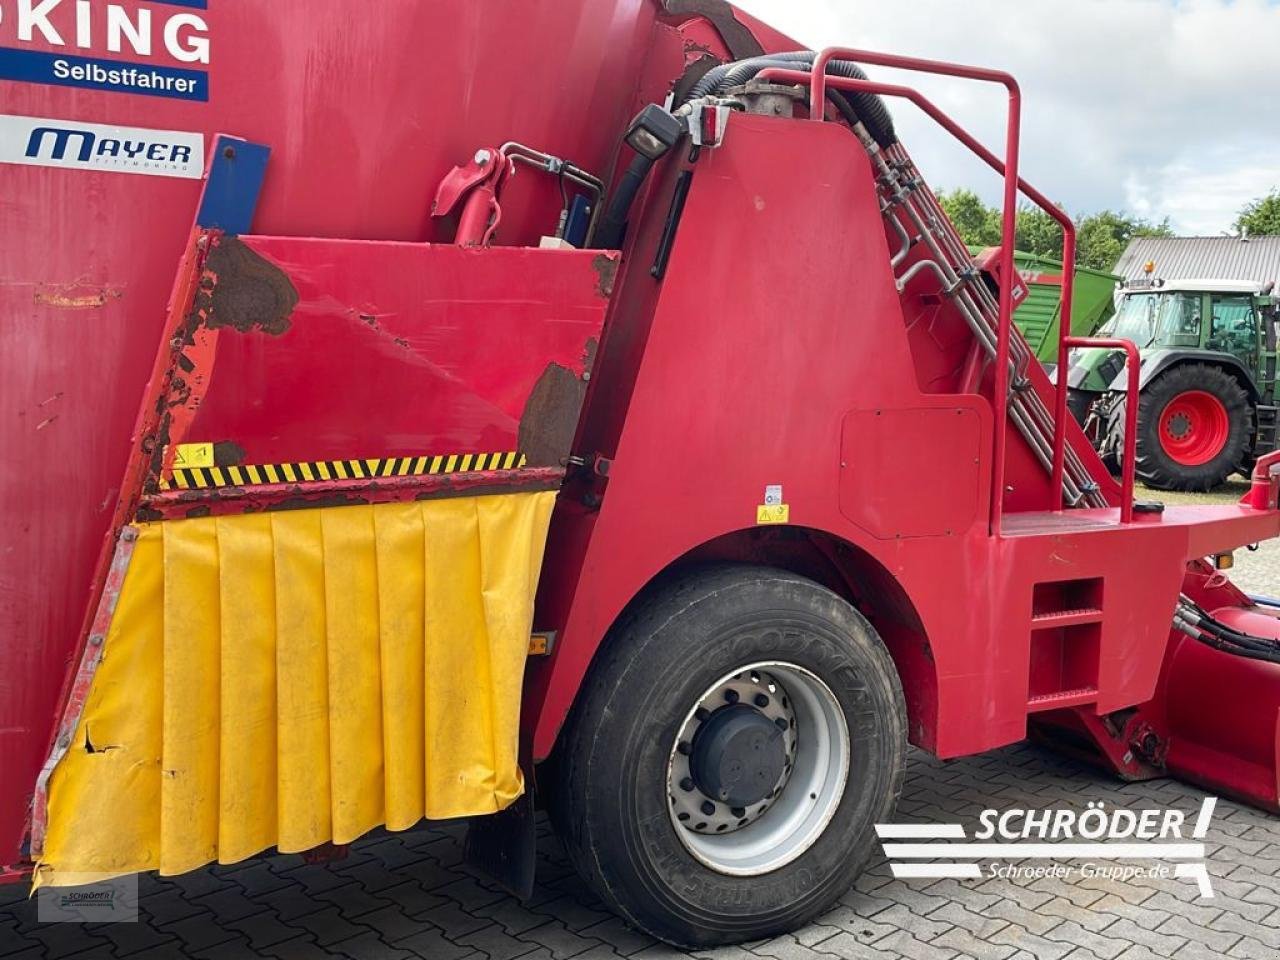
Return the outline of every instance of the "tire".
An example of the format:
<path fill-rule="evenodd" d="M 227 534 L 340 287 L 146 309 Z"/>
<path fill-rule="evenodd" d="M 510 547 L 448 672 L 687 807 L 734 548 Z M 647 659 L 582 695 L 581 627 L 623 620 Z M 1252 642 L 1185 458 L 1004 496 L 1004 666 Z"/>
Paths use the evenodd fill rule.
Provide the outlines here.
<path fill-rule="evenodd" d="M 1091 405 L 1099 397 L 1096 392 L 1072 388 L 1068 388 L 1067 406 L 1069 411 L 1079 425 L 1083 427 L 1088 416 Z"/>
<path fill-rule="evenodd" d="M 1150 488 L 1181 491 L 1206 491 L 1220 485 L 1241 466 L 1249 444 L 1252 418 L 1249 396 L 1236 379 L 1218 366 L 1201 363 L 1181 364 L 1161 374 L 1142 391 L 1139 407 L 1136 452 L 1136 475 Z"/>
<path fill-rule="evenodd" d="M 572 861 L 596 894 L 632 925 L 676 946 L 704 947 L 769 937 L 802 925 L 818 915 L 851 886 L 875 847 L 875 824 L 890 819 L 901 790 L 906 750 L 906 712 L 896 668 L 872 626 L 842 598 L 814 582 L 778 569 L 724 564 L 687 573 L 656 590 L 613 629 L 588 677 L 559 750 L 553 821 Z M 743 768 L 751 774 L 730 782 L 739 767 L 706 759 L 744 756 L 712 749 L 720 733 L 740 721 L 753 738 L 764 724 L 752 711 L 793 734 L 767 729 Z M 789 758 L 775 782 L 765 758 L 776 759 L 778 749 Z M 743 807 L 744 792 L 775 789 Z M 709 803 L 716 814 L 703 824 L 699 812 Z M 712 772 L 734 771 L 711 786 Z M 800 826 L 787 833 L 783 825 L 802 817 Z M 712 804 L 703 789 L 719 794 Z"/>

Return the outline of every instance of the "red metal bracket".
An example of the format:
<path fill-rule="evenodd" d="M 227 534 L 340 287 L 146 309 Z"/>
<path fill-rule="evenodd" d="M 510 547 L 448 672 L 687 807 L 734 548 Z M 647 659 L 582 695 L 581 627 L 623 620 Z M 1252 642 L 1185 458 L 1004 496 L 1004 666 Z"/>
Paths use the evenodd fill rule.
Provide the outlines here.
<path fill-rule="evenodd" d="M 445 217 L 460 206 L 459 221 L 454 242 L 460 246 L 484 246 L 488 244 L 501 219 L 501 207 L 498 201 L 498 193 L 503 182 L 512 170 L 512 161 L 498 149 L 484 148 L 477 151 L 467 164 L 454 167 L 439 184 L 432 206 L 432 217 Z"/>
<path fill-rule="evenodd" d="M 1256 462 L 1252 471 L 1250 489 L 1239 502 L 1260 510 L 1275 510 L 1280 508 L 1280 449 L 1260 457 Z"/>

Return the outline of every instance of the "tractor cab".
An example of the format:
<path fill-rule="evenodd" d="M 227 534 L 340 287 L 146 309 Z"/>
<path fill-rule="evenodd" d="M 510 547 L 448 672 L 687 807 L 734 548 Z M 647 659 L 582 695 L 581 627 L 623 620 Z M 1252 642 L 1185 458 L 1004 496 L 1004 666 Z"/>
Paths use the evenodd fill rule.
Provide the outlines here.
<path fill-rule="evenodd" d="M 1276 388 L 1277 314 L 1272 282 L 1205 280 L 1167 280 L 1144 278 L 1127 282 L 1120 288 L 1116 313 L 1101 330 L 1102 335 L 1132 340 L 1142 354 L 1141 397 L 1138 432 L 1138 474 L 1150 487 L 1200 491 L 1222 483 L 1233 471 L 1247 470 L 1257 457 L 1276 447 Z M 1117 456 L 1123 445 L 1124 353 L 1116 350 L 1093 348 L 1073 351 L 1068 372 L 1071 409 L 1104 455 Z"/>

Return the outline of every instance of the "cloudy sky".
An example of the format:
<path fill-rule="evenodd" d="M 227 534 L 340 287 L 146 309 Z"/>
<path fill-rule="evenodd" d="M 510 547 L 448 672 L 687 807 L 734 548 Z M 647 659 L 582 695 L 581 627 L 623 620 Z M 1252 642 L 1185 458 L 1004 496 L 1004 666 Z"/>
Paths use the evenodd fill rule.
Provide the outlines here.
<path fill-rule="evenodd" d="M 1168 217 L 1176 232 L 1210 236 L 1228 230 L 1242 204 L 1280 185 L 1280 0 L 849 0 L 735 0 L 740 7 L 783 30 L 809 48 L 836 44 L 1003 68 L 1017 76 L 1024 94 L 1022 171 L 1026 179 L 1076 215 L 1110 207 L 1156 220 Z M 992 202 L 999 200 L 999 182 L 908 103 L 893 109 L 901 136 L 934 188 L 970 186 Z M 915 81 L 922 92 L 995 149 L 1003 145 L 1004 97 L 993 87 L 928 77 Z M 895 79 L 893 71 L 872 70 L 876 79 Z"/>

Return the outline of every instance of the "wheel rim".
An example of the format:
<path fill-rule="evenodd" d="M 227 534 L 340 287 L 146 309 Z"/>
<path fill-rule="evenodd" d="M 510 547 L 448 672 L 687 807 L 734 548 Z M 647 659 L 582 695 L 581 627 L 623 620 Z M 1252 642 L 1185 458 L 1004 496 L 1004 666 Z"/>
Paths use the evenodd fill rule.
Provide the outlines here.
<path fill-rule="evenodd" d="M 1162 449 L 1172 459 L 1183 466 L 1198 466 L 1213 460 L 1225 447 L 1230 431 L 1230 420 L 1225 406 L 1219 398 L 1205 391 L 1191 390 L 1175 396 L 1165 407 L 1160 416 L 1159 433 Z"/>
<path fill-rule="evenodd" d="M 842 709 L 829 687 L 813 673 L 793 664 L 760 661 L 725 675 L 709 686 L 686 716 L 671 748 L 667 774 L 668 809 L 675 832 L 689 853 L 716 872 L 733 875 L 757 875 L 776 870 L 805 853 L 822 834 L 843 798 L 850 762 L 850 738 Z M 738 803 L 753 796 L 759 799 L 737 807 Z M 771 739 L 765 732 L 765 724 L 776 733 Z"/>

